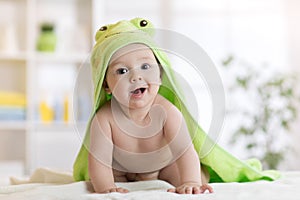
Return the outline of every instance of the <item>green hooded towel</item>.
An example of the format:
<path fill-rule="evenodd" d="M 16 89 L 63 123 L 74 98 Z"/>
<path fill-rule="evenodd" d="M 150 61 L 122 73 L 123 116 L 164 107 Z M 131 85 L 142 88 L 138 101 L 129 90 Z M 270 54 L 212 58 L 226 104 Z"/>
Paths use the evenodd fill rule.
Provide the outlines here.
<path fill-rule="evenodd" d="M 121 21 L 115 24 L 111 24 L 100 28 L 96 35 L 96 43 L 92 51 L 91 60 L 92 72 L 94 87 L 94 101 L 93 110 L 88 123 L 84 140 L 82 146 L 74 164 L 73 171 L 74 180 L 78 181 L 89 180 L 88 163 L 90 125 L 93 118 L 100 107 L 110 100 L 110 96 L 106 94 L 102 86 L 109 61 L 113 54 L 120 48 L 133 43 L 141 43 L 146 45 L 151 48 L 155 56 L 162 67 L 164 72 L 162 75 L 162 83 L 158 93 L 167 99 L 179 109 L 184 117 L 193 141 L 194 146 L 199 155 L 201 164 L 207 168 L 210 174 L 210 182 L 241 182 L 261 180 L 273 180 L 279 178 L 280 174 L 276 171 L 262 171 L 260 162 L 256 159 L 252 159 L 244 162 L 236 158 L 219 146 L 213 142 L 201 128 L 193 118 L 183 103 L 183 95 L 180 91 L 180 87 L 174 77 L 174 73 L 164 52 L 159 50 L 153 40 L 154 32 L 152 24 L 147 20 L 136 18 L 129 21 Z M 202 155 L 201 151 L 204 141 L 211 144 L 212 150 L 206 155 Z"/>

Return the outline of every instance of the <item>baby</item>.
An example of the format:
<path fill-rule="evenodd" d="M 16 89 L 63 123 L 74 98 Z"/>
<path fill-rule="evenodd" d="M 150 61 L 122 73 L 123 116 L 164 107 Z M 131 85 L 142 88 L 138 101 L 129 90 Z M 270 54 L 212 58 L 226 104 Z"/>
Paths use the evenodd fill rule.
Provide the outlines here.
<path fill-rule="evenodd" d="M 207 184 L 208 180 L 208 176 L 201 168 L 198 156 L 192 144 L 186 124 L 179 110 L 171 103 L 158 93 L 161 81 L 161 69 L 152 51 L 145 44 L 133 43 L 121 48 L 114 53 L 109 62 L 103 86 L 108 94 L 112 94 L 113 98 L 100 108 L 94 118 L 91 125 L 89 164 L 89 170 L 91 181 L 96 192 L 102 193 L 113 192 L 129 192 L 125 189 L 116 187 L 115 182 L 150 180 L 158 179 L 167 181 L 176 187 L 167 191 L 185 194 L 198 194 L 207 191 L 212 192 L 212 188 Z"/>
<path fill-rule="evenodd" d="M 124 188 L 118 188 L 114 182 L 120 182 L 150 180 L 163 180 L 172 184 L 176 188 L 171 188 L 167 191 L 185 194 L 196 194 L 214 191 L 208 184 L 209 175 L 200 162 L 198 155 L 194 148 L 191 138 L 193 127 L 187 125 L 182 113 L 188 114 L 178 95 L 169 62 L 166 56 L 156 45 L 153 40 L 154 29 L 150 21 L 138 18 L 127 21 L 121 21 L 117 23 L 101 27 L 96 35 L 96 43 L 92 52 L 91 60 L 93 80 L 95 86 L 94 93 L 94 109 L 88 125 L 85 139 L 74 165 L 74 179 L 78 181 L 83 180 L 90 180 L 96 192 L 100 193 L 117 192 L 124 193 L 129 191 Z"/>

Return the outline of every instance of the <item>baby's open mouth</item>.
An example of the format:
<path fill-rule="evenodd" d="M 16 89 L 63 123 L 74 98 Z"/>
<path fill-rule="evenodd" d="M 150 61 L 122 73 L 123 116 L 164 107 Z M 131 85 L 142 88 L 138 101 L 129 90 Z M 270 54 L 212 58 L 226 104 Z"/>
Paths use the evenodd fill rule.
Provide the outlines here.
<path fill-rule="evenodd" d="M 136 95 L 139 94 L 143 94 L 145 92 L 146 88 L 139 88 L 133 91 L 131 91 L 131 93 Z"/>

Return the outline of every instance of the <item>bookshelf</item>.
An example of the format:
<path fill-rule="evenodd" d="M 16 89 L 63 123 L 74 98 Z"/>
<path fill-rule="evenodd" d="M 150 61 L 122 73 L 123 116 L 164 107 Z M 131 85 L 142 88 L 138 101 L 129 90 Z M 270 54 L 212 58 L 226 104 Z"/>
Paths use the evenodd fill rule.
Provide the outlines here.
<path fill-rule="evenodd" d="M 0 36 L 0 153 L 0 166 L 16 166 L 11 169 L 20 169 L 25 174 L 30 174 L 36 167 L 45 166 L 60 168 L 71 168 L 70 164 L 78 148 L 80 141 L 77 135 L 73 118 L 73 89 L 78 70 L 83 62 L 87 59 L 90 50 L 93 44 L 95 30 L 93 22 L 93 12 L 95 1 L 91 0 L 68 0 L 64 1 L 52 0 L 0 0 L 0 27 L 3 32 Z M 41 27 L 44 23 L 53 24 L 53 33 L 56 39 L 54 51 L 37 51 L 37 43 L 42 34 Z M 9 95 L 16 95 L 26 101 L 25 106 L 17 103 L 11 103 Z M 52 116 L 41 108 L 43 103 L 53 112 Z M 17 117 L 8 108 L 17 113 L 24 114 Z M 5 173 L 9 173 L 6 169 Z"/>

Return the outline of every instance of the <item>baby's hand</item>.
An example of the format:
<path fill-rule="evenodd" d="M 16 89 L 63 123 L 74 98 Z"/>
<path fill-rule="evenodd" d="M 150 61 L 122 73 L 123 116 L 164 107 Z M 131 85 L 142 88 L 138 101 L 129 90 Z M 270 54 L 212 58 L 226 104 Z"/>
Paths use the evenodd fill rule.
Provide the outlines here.
<path fill-rule="evenodd" d="M 126 193 L 130 192 L 126 189 L 120 187 L 116 188 L 118 187 L 114 188 L 111 188 L 107 190 L 103 191 L 103 193 L 109 193 L 116 192 L 122 193 Z"/>
<path fill-rule="evenodd" d="M 213 192 L 213 188 L 210 185 L 206 184 L 200 185 L 197 183 L 185 183 L 175 188 L 168 189 L 168 192 L 170 192 L 182 194 L 200 194 L 206 192 L 204 191 L 209 191 L 207 192 L 211 193 Z"/>

